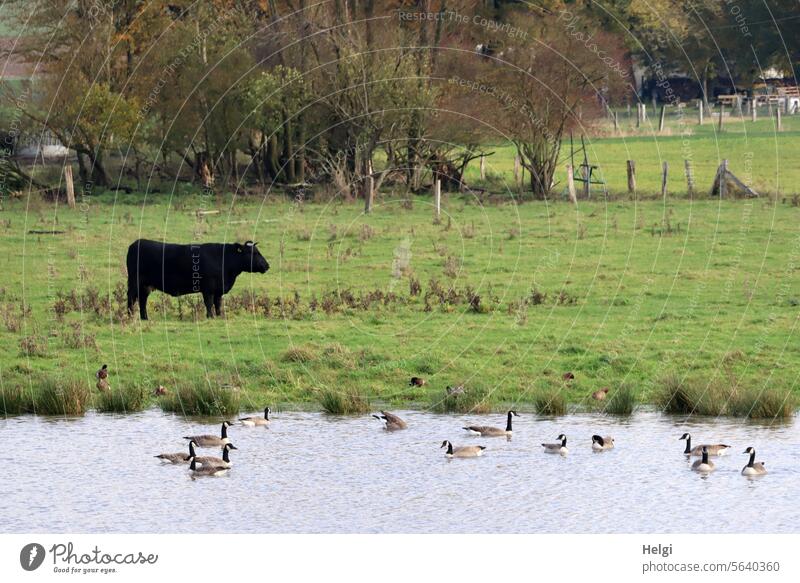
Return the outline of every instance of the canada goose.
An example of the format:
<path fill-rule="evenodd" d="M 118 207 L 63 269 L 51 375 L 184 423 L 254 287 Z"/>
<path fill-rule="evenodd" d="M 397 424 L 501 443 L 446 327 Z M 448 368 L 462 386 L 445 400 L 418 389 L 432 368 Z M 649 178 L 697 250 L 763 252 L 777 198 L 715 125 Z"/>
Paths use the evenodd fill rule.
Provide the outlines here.
<path fill-rule="evenodd" d="M 214 435 L 207 434 L 192 436 L 184 436 L 183 438 L 194 442 L 199 447 L 221 447 L 230 441 L 227 435 L 227 428 L 232 424 L 226 420 L 222 422 L 220 438 Z"/>
<path fill-rule="evenodd" d="M 108 375 L 108 366 L 107 364 L 103 364 L 101 368 L 96 372 L 96 378 L 100 380 L 107 379 Z"/>
<path fill-rule="evenodd" d="M 519 416 L 516 411 L 510 410 L 507 414 L 507 422 L 505 430 L 497 427 L 489 426 L 471 426 L 464 427 L 462 428 L 474 434 L 479 434 L 484 437 L 509 436 L 512 434 L 512 416 Z"/>
<path fill-rule="evenodd" d="M 614 440 L 612 437 L 608 436 L 603 437 L 599 435 L 592 435 L 592 449 L 595 451 L 600 451 L 612 449 L 614 448 Z"/>
<path fill-rule="evenodd" d="M 264 411 L 264 417 L 253 416 L 239 419 L 242 425 L 251 427 L 256 426 L 264 426 L 269 425 L 270 421 L 269 414 L 271 413 L 271 409 L 267 406 Z"/>
<path fill-rule="evenodd" d="M 486 448 L 485 446 L 467 446 L 453 447 L 452 443 L 447 440 L 445 440 L 439 448 L 448 447 L 445 456 L 449 458 L 457 457 L 461 458 L 482 456 L 483 452 Z"/>
<path fill-rule="evenodd" d="M 189 453 L 164 453 L 154 456 L 164 462 L 169 462 L 173 464 L 185 463 L 189 461 L 195 454 L 194 448 L 195 442 L 191 440 L 189 442 Z"/>
<path fill-rule="evenodd" d="M 377 415 L 373 414 L 372 416 L 381 421 L 385 421 L 385 429 L 389 431 L 407 429 L 407 423 L 398 416 L 386 411 L 380 411 L 381 415 Z"/>
<path fill-rule="evenodd" d="M 597 400 L 604 400 L 609 392 L 609 388 L 606 387 L 592 393 L 592 399 Z"/>
<path fill-rule="evenodd" d="M 190 443 L 190 447 L 191 451 L 190 458 L 194 457 L 197 464 L 201 464 L 205 467 L 230 468 L 232 465 L 229 458 L 229 451 L 232 449 L 239 449 L 230 443 L 224 444 L 222 458 L 214 456 L 203 456 L 195 457 L 191 441 Z"/>
<path fill-rule="evenodd" d="M 686 440 L 686 446 L 684 452 L 685 455 L 696 456 L 701 456 L 704 448 L 708 451 L 709 455 L 717 455 L 715 456 L 723 455 L 731 446 L 723 444 L 704 444 L 696 446 L 692 449 L 691 442 L 691 436 L 689 433 L 685 433 L 678 439 L 682 440 Z"/>
<path fill-rule="evenodd" d="M 413 386 L 420 387 L 424 386 L 426 384 L 426 380 L 424 378 L 416 377 L 411 377 L 409 384 L 409 386 Z"/>
<path fill-rule="evenodd" d="M 229 468 L 223 467 L 217 467 L 202 465 L 201 467 L 197 467 L 196 461 L 197 461 L 195 457 L 190 457 L 190 464 L 189 468 L 193 476 L 221 476 L 226 474 L 229 470 Z"/>
<path fill-rule="evenodd" d="M 699 472 L 709 472 L 714 471 L 715 467 L 714 463 L 709 460 L 709 455 L 708 446 L 702 446 L 702 457 L 700 460 L 696 460 L 692 465 L 692 470 Z"/>
<path fill-rule="evenodd" d="M 767 473 L 764 462 L 755 462 L 756 450 L 752 447 L 748 447 L 743 453 L 750 455 L 749 462 L 742 470 L 741 474 L 745 476 L 752 476 L 763 475 Z"/>
<path fill-rule="evenodd" d="M 561 443 L 541 443 L 545 453 L 557 454 L 561 454 L 563 455 L 568 453 L 567 442 L 567 438 L 564 434 L 560 434 L 557 438 Z"/>

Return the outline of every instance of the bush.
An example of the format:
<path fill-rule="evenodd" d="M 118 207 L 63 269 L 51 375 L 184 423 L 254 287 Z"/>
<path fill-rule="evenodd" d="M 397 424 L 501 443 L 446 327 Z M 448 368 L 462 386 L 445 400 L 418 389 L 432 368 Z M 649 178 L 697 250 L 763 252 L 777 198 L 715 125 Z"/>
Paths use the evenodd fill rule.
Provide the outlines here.
<path fill-rule="evenodd" d="M 193 383 L 184 381 L 177 386 L 173 392 L 159 399 L 159 404 L 163 411 L 191 415 L 223 417 L 238 414 L 240 407 L 240 391 L 236 388 L 227 387 L 202 376 Z"/>
<path fill-rule="evenodd" d="M 321 406 L 326 413 L 334 415 L 339 415 L 362 414 L 370 411 L 370 404 L 367 398 L 361 395 L 354 389 L 346 391 L 340 391 L 325 389 L 319 393 L 319 401 Z"/>
<path fill-rule="evenodd" d="M 623 383 L 611 392 L 611 396 L 605 402 L 604 411 L 609 414 L 620 415 L 631 415 L 636 407 L 637 401 L 637 395 L 635 389 L 630 385 Z"/>
<path fill-rule="evenodd" d="M 763 419 L 790 418 L 794 416 L 796 404 L 794 396 L 790 391 L 775 389 L 762 389 L 752 388 L 737 395 L 731 400 L 730 409 L 731 415 L 753 419 Z"/>
<path fill-rule="evenodd" d="M 540 391 L 534 394 L 533 401 L 534 408 L 537 414 L 548 416 L 558 416 L 567 414 L 567 406 L 566 399 L 560 391 L 552 392 Z"/>
<path fill-rule="evenodd" d="M 79 416 L 85 414 L 91 395 L 91 391 L 86 383 L 76 379 L 53 377 L 47 377 L 35 385 L 35 395 L 33 401 L 33 408 L 36 414 L 48 415 Z"/>
<path fill-rule="evenodd" d="M 142 411 L 148 404 L 147 392 L 141 387 L 128 387 L 99 393 L 95 400 L 95 406 L 99 412 L 117 412 L 122 413 Z"/>

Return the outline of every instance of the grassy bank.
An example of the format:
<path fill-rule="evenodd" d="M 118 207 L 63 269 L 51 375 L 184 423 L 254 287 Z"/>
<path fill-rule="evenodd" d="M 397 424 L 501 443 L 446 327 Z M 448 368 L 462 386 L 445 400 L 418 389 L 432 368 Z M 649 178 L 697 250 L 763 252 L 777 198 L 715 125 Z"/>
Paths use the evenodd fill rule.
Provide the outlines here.
<path fill-rule="evenodd" d="M 36 200 L 4 201 L 0 221 L 0 382 L 8 412 L 33 408 L 24 401 L 53 379 L 73 378 L 90 393 L 84 406 L 110 410 L 134 410 L 157 403 L 167 411 L 214 413 L 261 409 L 266 405 L 362 410 L 366 403 L 457 411 L 465 405 L 445 400 L 445 386 L 466 383 L 474 410 L 492 410 L 516 403 L 558 414 L 563 402 L 592 408 L 591 391 L 626 386 L 625 395 L 613 401 L 614 412 L 625 412 L 636 403 L 662 403 L 663 378 L 690 379 L 693 387 L 735 386 L 739 395 L 796 393 L 800 358 L 796 328 L 800 307 L 797 226 L 800 207 L 771 199 L 730 201 L 696 200 L 589 202 L 575 208 L 563 203 L 477 204 L 471 196 L 446 196 L 442 223 L 432 223 L 430 200 L 386 193 L 368 218 L 357 204 L 289 204 L 275 200 L 172 198 L 167 195 L 91 196 L 75 211 Z M 124 257 L 128 243 L 141 236 L 180 242 L 256 239 L 272 267 L 268 275 L 242 275 L 226 301 L 227 319 L 205 321 L 199 295 L 176 299 L 155 293 L 151 298 L 149 323 L 126 317 L 124 306 Z M 110 364 L 112 395 L 99 399 L 92 375 L 102 363 Z M 744 414 L 750 407 L 726 397 L 725 414 Z M 169 389 L 168 397 L 157 399 L 150 394 L 159 383 Z M 407 387 L 412 374 L 429 380 L 425 387 Z M 56 229 L 60 235 L 28 234 Z M 220 213 L 196 215 L 200 208 Z"/>

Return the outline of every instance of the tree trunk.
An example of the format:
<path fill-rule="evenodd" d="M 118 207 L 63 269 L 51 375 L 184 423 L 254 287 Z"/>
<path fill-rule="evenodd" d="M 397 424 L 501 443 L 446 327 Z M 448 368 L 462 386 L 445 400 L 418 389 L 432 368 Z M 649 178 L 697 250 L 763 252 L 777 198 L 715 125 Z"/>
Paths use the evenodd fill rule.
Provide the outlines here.
<path fill-rule="evenodd" d="M 284 161 L 284 171 L 287 183 L 293 184 L 296 181 L 294 151 L 293 135 L 292 125 L 284 111 L 284 125 L 283 123 L 284 131 L 284 145 L 283 157 Z"/>
<path fill-rule="evenodd" d="M 214 177 L 213 168 L 211 164 L 211 158 L 208 151 L 201 151 L 196 153 L 194 160 L 194 166 L 195 178 L 203 187 L 208 188 L 214 184 Z"/>

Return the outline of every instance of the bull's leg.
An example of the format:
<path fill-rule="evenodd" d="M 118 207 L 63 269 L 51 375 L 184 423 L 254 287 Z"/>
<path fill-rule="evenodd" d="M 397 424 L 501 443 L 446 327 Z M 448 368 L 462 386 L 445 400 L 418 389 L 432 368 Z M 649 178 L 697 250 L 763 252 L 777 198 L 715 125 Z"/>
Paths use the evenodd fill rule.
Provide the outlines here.
<path fill-rule="evenodd" d="M 203 292 L 203 298 L 206 309 L 206 314 L 207 318 L 213 318 L 212 310 L 214 297 L 213 293 L 209 292 Z"/>
<path fill-rule="evenodd" d="M 139 290 L 138 295 L 140 311 L 140 316 L 141 320 L 148 320 L 146 305 L 147 307 L 147 301 L 150 291 L 145 287 L 140 289 Z"/>
<path fill-rule="evenodd" d="M 216 314 L 217 317 L 220 317 L 222 314 L 221 309 L 221 305 L 222 295 L 220 294 L 215 294 L 214 299 L 214 307 Z"/>
<path fill-rule="evenodd" d="M 130 315 L 133 315 L 133 307 L 136 302 L 138 298 L 138 294 L 136 288 L 132 286 L 129 286 L 127 296 L 127 308 Z"/>

